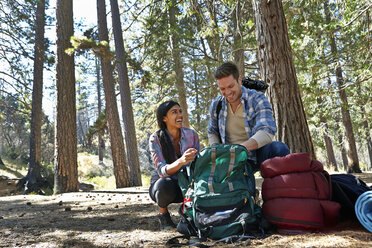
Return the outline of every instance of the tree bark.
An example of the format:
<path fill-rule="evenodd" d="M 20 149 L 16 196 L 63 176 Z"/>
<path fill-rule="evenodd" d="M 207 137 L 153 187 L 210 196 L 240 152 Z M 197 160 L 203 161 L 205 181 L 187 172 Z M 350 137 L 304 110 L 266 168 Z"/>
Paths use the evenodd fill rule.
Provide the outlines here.
<path fill-rule="evenodd" d="M 240 75 L 244 76 L 245 74 L 244 59 L 244 48 L 243 43 L 244 45 L 241 29 L 241 11 L 242 13 L 241 7 L 240 0 L 238 0 L 235 7 L 232 18 L 233 21 L 234 31 L 233 35 L 234 39 L 233 51 L 234 59 L 235 64 L 238 66 Z"/>
<path fill-rule="evenodd" d="M 76 117 L 76 100 L 74 56 L 66 54 L 65 50 L 71 47 L 70 38 L 74 34 L 73 27 L 73 7 L 72 0 L 57 0 L 56 8 L 57 32 L 57 38 L 56 42 L 57 48 L 56 79 L 57 100 L 56 107 L 55 150 L 55 180 L 54 193 L 57 194 L 68 192 L 75 192 L 79 190 L 78 180 L 77 159 L 77 140 Z"/>
<path fill-rule="evenodd" d="M 372 170 L 372 140 L 368 133 L 367 132 L 368 129 L 366 129 L 366 135 L 367 147 L 369 155 L 370 163 L 369 170 Z M 368 124 L 365 120 L 363 125 L 368 126 Z"/>
<path fill-rule="evenodd" d="M 200 105 L 200 99 L 199 86 L 198 82 L 197 69 L 195 64 L 193 64 L 193 68 L 194 84 L 195 97 L 195 105 L 198 106 Z M 196 126 L 197 130 L 201 130 L 201 118 L 200 113 L 201 112 L 197 111 L 196 116 Z"/>
<path fill-rule="evenodd" d="M 101 86 L 100 69 L 99 62 L 97 58 L 95 58 L 96 73 L 97 83 L 97 97 L 98 113 L 98 117 L 101 116 L 102 112 L 102 108 L 101 91 Z M 99 164 L 103 164 L 104 151 L 105 145 L 101 132 L 99 132 L 98 135 L 98 152 Z"/>
<path fill-rule="evenodd" d="M 346 92 L 343 86 L 344 81 L 342 73 L 342 68 L 338 66 L 335 71 L 336 77 L 336 82 L 338 87 L 341 104 L 342 121 L 345 128 L 346 138 L 348 145 L 347 144 L 348 150 L 347 148 L 348 160 L 348 173 L 360 173 L 361 171 L 359 167 L 359 162 L 355 140 L 349 109 Z M 331 52 L 335 57 L 338 52 L 337 45 L 334 36 L 330 36 L 330 42 Z M 324 4 L 325 16 L 327 23 L 331 23 L 331 18 L 328 4 L 328 0 L 324 0 Z M 338 58 L 335 58 L 336 63 Z"/>
<path fill-rule="evenodd" d="M 1 158 L 1 154 L 0 157 L 0 165 L 4 165 L 3 166 L 5 165 Z"/>
<path fill-rule="evenodd" d="M 338 171 L 338 168 L 335 156 L 331 138 L 329 134 L 329 129 L 326 120 L 323 120 L 325 130 L 323 136 L 326 148 L 328 161 L 328 167 L 330 167 L 334 169 L 336 171 Z"/>
<path fill-rule="evenodd" d="M 18 187 L 24 190 L 25 194 L 32 193 L 30 192 L 42 193 L 41 188 L 46 187 L 53 187 L 50 182 L 49 182 L 41 176 L 41 137 L 42 115 L 43 79 L 43 68 L 45 52 L 44 36 L 45 32 L 45 0 L 41 0 L 37 2 L 36 14 L 35 33 L 34 60 L 33 82 L 32 101 L 31 119 L 30 136 L 30 155 L 29 166 L 27 175 L 18 182 Z"/>
<path fill-rule="evenodd" d="M 342 167 L 338 168 L 347 171 L 348 163 L 347 152 L 344 143 L 343 132 L 340 127 L 339 124 L 340 121 L 338 117 L 336 120 L 335 129 L 336 130 L 335 133 L 337 135 L 338 143 L 339 144 L 342 161 Z M 330 89 L 332 88 L 330 79 L 329 76 L 327 81 L 328 83 L 328 88 Z M 332 100 L 332 105 L 337 105 L 333 100 L 333 98 L 331 98 Z"/>
<path fill-rule="evenodd" d="M 344 142 L 345 144 L 344 139 L 343 132 L 338 124 L 339 120 L 337 120 L 336 128 L 337 132 L 337 136 L 340 148 L 341 156 L 342 156 L 343 168 L 346 172 L 348 168 L 348 159 L 347 152 Z"/>
<path fill-rule="evenodd" d="M 329 134 L 329 130 L 327 120 L 323 113 L 320 113 L 320 125 L 321 123 L 324 127 L 324 131 L 323 138 L 325 143 L 327 155 L 327 162 L 328 166 L 336 170 L 334 171 L 338 171 L 337 163 L 336 160 L 333 147 L 331 138 Z M 317 101 L 319 105 L 322 104 L 322 100 L 319 96 L 317 99 Z"/>
<path fill-rule="evenodd" d="M 287 144 L 292 153 L 303 152 L 309 152 L 314 159 L 316 157 L 304 110 L 293 61 L 291 49 L 288 36 L 287 25 L 283 10 L 282 4 L 280 0 L 265 1 L 263 0 L 254 0 L 253 4 L 255 12 L 256 30 L 256 37 L 258 45 L 258 58 L 261 76 L 270 86 L 267 91 L 268 97 L 272 105 L 274 117 L 278 126 L 277 139 Z"/>
<path fill-rule="evenodd" d="M 103 83 L 106 102 L 106 117 L 108 124 L 108 129 L 110 137 L 112 155 L 114 167 L 114 173 L 116 181 L 116 187 L 119 188 L 127 187 L 131 186 L 124 145 L 123 137 L 121 129 L 114 86 L 114 81 L 112 73 L 113 69 L 111 62 L 104 58 L 101 58 L 102 76 Z M 97 12 L 98 26 L 99 40 L 109 42 L 106 15 L 106 9 L 105 0 L 97 0 Z"/>
<path fill-rule="evenodd" d="M 369 155 L 369 160 L 370 164 L 369 168 L 371 171 L 372 167 L 372 140 L 370 134 L 370 130 L 369 125 L 367 119 L 367 117 L 364 105 L 361 106 L 363 117 L 363 124 L 365 132 L 365 135 L 367 146 L 368 151 Z"/>
<path fill-rule="evenodd" d="M 174 70 L 176 77 L 176 86 L 178 94 L 178 97 L 183 116 L 183 125 L 186 127 L 190 127 L 189 119 L 188 108 L 186 97 L 186 90 L 184 82 L 184 76 L 180 45 L 178 30 L 178 22 L 176 18 L 177 10 L 177 1 L 172 0 L 172 4 L 169 8 L 169 17 L 170 39 L 171 47 L 173 62 Z"/>
<path fill-rule="evenodd" d="M 216 10 L 218 9 L 218 5 L 216 4 L 214 0 L 206 0 L 206 4 L 208 11 L 209 16 L 206 18 L 210 18 L 212 26 L 211 27 L 213 30 L 213 35 L 207 37 L 207 41 L 212 54 L 215 59 L 220 63 L 223 61 L 223 56 L 222 49 L 221 40 L 218 23 Z M 203 11 L 199 12 L 203 14 Z"/>
<path fill-rule="evenodd" d="M 87 141 L 86 139 L 87 127 L 89 125 L 85 125 L 86 121 L 85 114 L 84 112 L 87 106 L 85 100 L 87 100 L 82 97 L 82 92 L 81 81 L 77 82 L 77 96 L 78 100 L 77 117 L 77 138 L 78 144 L 82 146 L 83 147 L 87 147 Z"/>
<path fill-rule="evenodd" d="M 115 52 L 117 61 L 117 65 L 121 98 L 122 107 L 122 111 L 124 127 L 124 134 L 126 147 L 128 158 L 128 162 L 130 170 L 130 176 L 131 186 L 138 186 L 142 185 L 141 177 L 141 173 L 139 163 L 137 142 L 136 137 L 135 126 L 133 114 L 133 109 L 131 99 L 131 94 L 129 82 L 127 66 L 126 61 L 126 53 L 124 49 L 124 43 L 122 35 L 122 31 L 120 19 L 119 9 L 117 0 L 110 0 L 112 21 L 115 43 Z"/>
<path fill-rule="evenodd" d="M 361 101 L 359 101 L 359 104 L 361 112 L 363 119 L 364 134 L 365 134 L 366 143 L 369 156 L 369 161 L 370 165 L 369 168 L 371 171 L 372 167 L 372 140 L 370 134 L 370 129 L 368 121 L 368 116 L 366 112 L 365 105 L 368 104 L 368 100 L 361 99 Z M 360 96 L 362 92 L 362 91 L 361 87 L 362 86 L 358 85 L 358 92 Z"/>
<path fill-rule="evenodd" d="M 86 126 L 83 123 L 82 119 L 85 120 L 84 113 L 80 112 L 77 117 L 78 123 L 78 130 L 77 137 L 78 135 L 79 144 L 83 147 L 87 147 L 86 132 L 85 130 L 87 130 Z"/>

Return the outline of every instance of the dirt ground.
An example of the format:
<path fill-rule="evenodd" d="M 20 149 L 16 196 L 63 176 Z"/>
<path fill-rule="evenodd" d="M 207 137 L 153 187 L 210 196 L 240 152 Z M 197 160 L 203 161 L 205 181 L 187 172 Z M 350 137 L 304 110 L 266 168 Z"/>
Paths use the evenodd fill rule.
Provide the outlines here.
<path fill-rule="evenodd" d="M 51 196 L 29 195 L 17 195 L 0 197 L 0 247 L 176 247 L 177 245 L 166 245 L 167 240 L 180 234 L 175 230 L 159 231 L 159 223 L 156 217 L 157 213 L 157 208 L 148 196 L 148 187 L 136 187 L 107 191 L 96 191 L 69 193 Z M 216 244 L 212 241 L 204 243 L 216 247 L 230 247 L 234 246 L 251 247 L 372 247 L 372 235 L 356 221 L 354 222 L 344 222 L 335 227 L 324 232 L 292 235 L 271 234 L 262 239 L 255 239 L 233 244 Z M 175 221 L 179 219 L 177 212 L 178 204 L 172 204 L 170 210 Z"/>

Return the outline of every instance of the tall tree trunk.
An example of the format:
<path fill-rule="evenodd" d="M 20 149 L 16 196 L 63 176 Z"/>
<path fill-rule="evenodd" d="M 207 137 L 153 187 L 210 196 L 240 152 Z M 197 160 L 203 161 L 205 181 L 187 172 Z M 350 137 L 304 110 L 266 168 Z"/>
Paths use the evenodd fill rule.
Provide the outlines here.
<path fill-rule="evenodd" d="M 342 69 L 339 66 L 336 70 L 336 80 L 339 90 L 339 94 L 341 102 L 341 109 L 343 125 L 344 125 L 347 144 L 348 166 L 348 173 L 360 173 L 361 171 L 359 167 L 359 162 L 356 145 L 352 124 L 348 105 L 346 93 L 343 87 Z"/>
<path fill-rule="evenodd" d="M 116 187 L 119 188 L 127 187 L 131 186 L 129 175 L 123 138 L 120 123 L 114 86 L 114 81 L 112 73 L 113 71 L 113 66 L 111 65 L 111 61 L 101 56 L 102 75 L 106 105 L 106 117 L 108 124 L 108 129 L 110 137 L 112 155 L 114 167 L 114 173 L 116 181 Z M 105 0 L 97 0 L 97 12 L 98 26 L 99 40 L 109 42 L 106 15 L 106 9 Z"/>
<path fill-rule="evenodd" d="M 0 165 L 4 165 L 3 166 L 5 165 L 1 158 L 1 154 L 0 157 Z"/>
<path fill-rule="evenodd" d="M 206 4 L 208 11 L 207 15 L 210 15 L 206 18 L 211 20 L 210 24 L 212 24 L 211 28 L 213 29 L 213 35 L 208 36 L 207 39 L 208 44 L 212 54 L 215 59 L 220 63 L 223 61 L 223 58 L 221 40 L 222 40 L 220 36 L 218 23 L 220 22 L 217 19 L 217 10 L 219 6 L 217 4 L 214 0 L 206 0 Z M 198 13 L 203 13 L 203 9 L 202 11 Z"/>
<path fill-rule="evenodd" d="M 367 120 L 367 116 L 364 105 L 362 105 L 361 108 L 363 116 L 363 123 L 365 134 L 365 135 L 367 146 L 368 151 L 369 155 L 369 160 L 370 164 L 369 168 L 372 169 L 372 140 L 370 134 L 370 130 L 369 125 Z"/>
<path fill-rule="evenodd" d="M 183 115 L 183 125 L 186 127 L 190 127 L 188 109 L 186 98 L 186 89 L 184 83 L 184 77 L 183 66 L 181 57 L 181 53 L 179 37 L 179 31 L 178 22 L 176 18 L 177 10 L 177 0 L 172 0 L 172 4 L 169 8 L 169 19 L 170 39 L 171 47 L 173 62 L 174 69 L 176 77 L 176 86 L 178 93 L 178 97 L 180 105 Z"/>
<path fill-rule="evenodd" d="M 372 140 L 368 130 L 370 130 L 368 126 L 368 123 L 366 119 L 363 122 L 364 128 L 365 126 L 365 131 L 367 146 L 368 151 L 369 155 L 370 164 L 369 166 L 369 170 L 372 170 Z"/>
<path fill-rule="evenodd" d="M 347 171 L 347 167 L 348 163 L 347 152 L 344 143 L 343 132 L 340 127 L 339 124 L 340 121 L 339 118 L 336 118 L 335 131 L 336 129 L 335 134 L 337 135 L 338 143 L 339 144 L 342 161 L 342 167 L 338 168 Z M 328 76 L 327 84 L 328 82 L 328 89 L 332 89 L 331 80 Z M 332 105 L 336 106 L 337 105 L 334 101 L 332 97 Z"/>
<path fill-rule="evenodd" d="M 44 38 L 45 30 L 45 0 L 41 0 L 37 2 L 36 15 L 35 35 L 34 58 L 33 86 L 32 97 L 31 125 L 30 132 L 30 155 L 29 168 L 26 177 L 21 179 L 18 184 L 19 189 L 24 187 L 26 195 L 27 194 L 32 192 L 41 193 L 41 187 L 53 187 L 48 181 L 41 176 L 41 134 L 42 118 L 43 74 L 43 69 L 45 50 Z"/>
<path fill-rule="evenodd" d="M 321 123 L 324 127 L 324 131 L 323 138 L 325 143 L 327 155 L 327 162 L 328 166 L 336 170 L 334 171 L 338 171 L 337 163 L 336 160 L 333 147 L 331 138 L 329 134 L 329 130 L 328 126 L 327 119 L 321 111 L 320 116 L 320 125 Z M 317 97 L 317 101 L 319 105 L 321 105 L 323 101 L 320 97 Z"/>
<path fill-rule="evenodd" d="M 122 111 L 124 127 L 124 135 L 128 158 L 128 162 L 130 170 L 130 174 L 131 186 L 138 186 L 142 185 L 141 177 L 141 173 L 139 164 L 138 151 L 135 128 L 132 103 L 131 100 L 131 94 L 128 76 L 128 73 L 126 61 L 126 54 L 124 48 L 124 44 L 120 19 L 119 9 L 117 0 L 110 0 L 112 21 L 115 43 L 115 52 L 117 61 L 117 65 L 119 80 L 120 91 L 121 95 Z"/>
<path fill-rule="evenodd" d="M 207 92 L 208 95 L 207 96 L 209 100 L 209 105 L 212 103 L 213 99 L 217 97 L 219 93 L 219 89 L 220 88 L 216 87 L 216 81 L 214 77 L 215 65 L 213 62 L 207 62 L 206 65 L 207 71 L 207 79 L 209 83 L 210 86 L 208 91 Z"/>
<path fill-rule="evenodd" d="M 84 112 L 86 108 L 86 105 L 85 100 L 87 99 L 82 98 L 82 92 L 81 81 L 78 81 L 77 84 L 77 96 L 78 100 L 77 117 L 77 133 L 78 145 L 82 145 L 80 146 L 85 147 L 87 146 L 86 135 L 86 125 L 84 125 L 86 119 L 84 115 Z"/>
<path fill-rule="evenodd" d="M 338 171 L 338 168 L 335 156 L 331 138 L 329 134 L 329 130 L 328 125 L 326 119 L 324 119 L 320 121 L 324 123 L 324 132 L 323 136 L 326 147 L 328 162 L 328 166 L 332 168 L 336 171 Z"/>
<path fill-rule="evenodd" d="M 336 69 L 336 82 L 338 87 L 341 104 L 342 121 L 345 128 L 346 138 L 348 145 L 348 151 L 347 149 L 348 155 L 348 173 L 356 172 L 360 173 L 361 171 L 359 167 L 359 162 L 355 140 L 349 109 L 346 93 L 343 83 L 344 83 L 342 72 L 342 69 L 339 65 Z M 335 62 L 337 62 L 336 56 L 338 52 L 335 36 L 330 36 L 330 44 L 332 53 L 335 58 Z M 327 23 L 331 23 L 331 18 L 328 4 L 328 0 L 324 0 L 324 6 L 325 16 Z"/>
<path fill-rule="evenodd" d="M 84 115 L 81 111 L 78 115 L 78 130 L 81 130 L 78 132 L 78 136 L 79 144 L 83 147 L 87 147 L 86 132 L 86 128 L 83 124 L 82 119 L 85 120 Z"/>
<path fill-rule="evenodd" d="M 346 149 L 344 140 L 343 131 L 342 132 L 341 128 L 338 123 L 339 123 L 339 120 L 337 120 L 336 128 L 338 136 L 337 134 L 337 136 L 340 148 L 342 159 L 343 164 L 343 168 L 346 172 L 348 168 L 348 162 L 347 149 Z"/>
<path fill-rule="evenodd" d="M 234 42 L 233 49 L 234 61 L 236 65 L 237 65 L 239 69 L 240 75 L 245 76 L 244 58 L 243 35 L 242 31 L 241 30 L 241 18 L 242 13 L 240 0 L 238 0 L 235 7 L 232 18 L 234 30 L 233 32 Z"/>
<path fill-rule="evenodd" d="M 368 122 L 368 116 L 365 109 L 365 105 L 368 104 L 368 100 L 361 99 L 361 101 L 359 101 L 359 104 L 361 112 L 363 119 L 363 124 L 365 135 L 368 153 L 369 155 L 369 162 L 370 164 L 369 169 L 372 169 L 372 140 L 370 136 L 370 128 Z M 361 86 L 359 84 L 357 89 L 360 96 L 362 92 Z"/>
<path fill-rule="evenodd" d="M 97 97 L 98 113 L 98 117 L 100 117 L 102 113 L 102 109 L 101 90 L 101 84 L 99 62 L 98 58 L 95 58 L 96 73 L 97 83 Z M 101 132 L 99 132 L 98 135 L 98 152 L 99 164 L 103 164 L 104 149 L 105 145 Z"/>
<path fill-rule="evenodd" d="M 198 106 L 200 105 L 200 95 L 198 81 L 197 70 L 195 62 L 194 62 L 192 66 L 193 66 L 194 83 L 195 99 L 195 105 Z M 198 131 L 202 130 L 201 129 L 201 118 L 200 113 L 198 110 L 196 113 L 196 126 Z"/>
<path fill-rule="evenodd" d="M 255 12 L 256 30 L 256 37 L 258 45 L 258 58 L 261 75 L 270 86 L 267 92 L 268 96 L 273 108 L 273 114 L 278 126 L 277 138 L 288 145 L 292 153 L 301 152 L 309 152 L 314 159 L 315 157 L 315 152 L 307 122 L 299 89 L 288 36 L 287 25 L 283 10 L 282 4 L 280 0 L 264 1 L 266 0 L 254 0 L 253 4 Z"/>
<path fill-rule="evenodd" d="M 56 42 L 57 48 L 56 79 L 57 100 L 56 107 L 55 150 L 55 178 L 54 193 L 58 194 L 68 192 L 75 192 L 79 190 L 78 180 L 77 157 L 77 140 L 76 117 L 76 100 L 74 56 L 66 54 L 66 49 L 71 47 L 70 38 L 74 34 L 73 27 L 73 7 L 72 0 L 57 0 L 56 10 L 57 30 L 57 38 Z"/>

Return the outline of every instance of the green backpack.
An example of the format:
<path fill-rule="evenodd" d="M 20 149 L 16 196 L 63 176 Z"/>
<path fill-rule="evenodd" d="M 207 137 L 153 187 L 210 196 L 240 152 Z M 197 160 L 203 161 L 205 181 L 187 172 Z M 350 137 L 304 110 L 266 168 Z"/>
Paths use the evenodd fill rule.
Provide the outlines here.
<path fill-rule="evenodd" d="M 260 229 L 259 225 L 261 213 L 261 209 L 256 203 L 255 196 L 256 192 L 254 175 L 251 168 L 251 164 L 247 157 L 247 151 L 245 147 L 240 145 L 234 145 L 220 144 L 203 149 L 193 163 L 180 171 L 178 175 L 178 182 L 185 200 L 180 208 L 181 220 L 177 227 L 178 231 L 187 236 L 198 236 L 201 238 L 221 239 L 235 235 L 246 234 Z"/>

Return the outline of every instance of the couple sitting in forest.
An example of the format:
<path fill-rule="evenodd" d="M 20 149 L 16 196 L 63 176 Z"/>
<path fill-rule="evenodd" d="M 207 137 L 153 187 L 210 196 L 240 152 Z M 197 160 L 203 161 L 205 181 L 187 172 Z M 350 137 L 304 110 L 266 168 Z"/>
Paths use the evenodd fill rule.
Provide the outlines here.
<path fill-rule="evenodd" d="M 263 93 L 242 87 L 242 78 L 236 65 L 230 62 L 226 62 L 219 66 L 214 74 L 217 84 L 222 95 L 215 98 L 210 107 L 210 117 L 208 125 L 208 137 L 210 145 L 222 143 L 231 144 L 239 144 L 245 146 L 248 151 L 248 157 L 256 162 L 253 170 L 258 171 L 262 162 L 267 159 L 278 156 L 284 156 L 290 153 L 288 148 L 283 142 L 272 141 L 276 131 L 276 126 L 270 104 Z M 200 148 L 198 134 L 193 130 L 182 126 L 183 117 L 180 105 L 174 101 L 166 101 L 157 108 L 157 121 L 160 129 L 151 135 L 149 142 L 150 151 L 156 168 L 151 178 L 149 194 L 159 207 L 160 212 L 159 217 L 162 230 L 176 227 L 168 211 L 168 205 L 172 203 L 178 203 L 183 201 L 183 197 L 177 181 L 177 173 L 182 168 L 193 161 Z"/>

